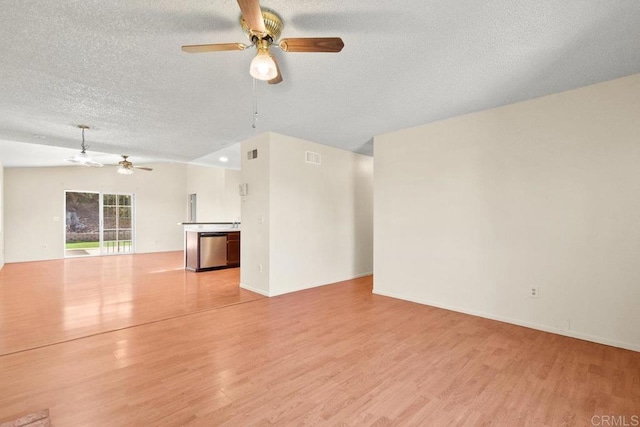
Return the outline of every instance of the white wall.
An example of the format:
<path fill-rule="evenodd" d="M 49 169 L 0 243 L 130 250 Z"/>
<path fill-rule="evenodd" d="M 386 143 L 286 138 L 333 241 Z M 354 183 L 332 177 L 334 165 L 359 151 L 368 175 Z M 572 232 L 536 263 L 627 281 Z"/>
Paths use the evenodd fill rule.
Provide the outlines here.
<path fill-rule="evenodd" d="M 270 133 L 246 142 L 242 144 L 242 179 L 249 184 L 249 194 L 243 201 L 243 218 L 242 287 L 260 289 L 263 293 L 273 296 L 369 274 L 372 270 L 372 159 L 358 154 L 282 135 Z M 305 151 L 312 151 L 322 155 L 322 166 L 305 163 Z M 253 241 L 254 233 L 266 237 L 259 246 L 248 247 L 244 242 Z M 246 152 L 258 147 L 259 159 L 246 160 Z M 261 262 L 263 266 L 263 273 L 258 273 Z M 261 216 L 265 224 L 258 223 Z"/>
<path fill-rule="evenodd" d="M 4 248 L 4 168 L 0 162 L 0 270 L 4 265 L 5 261 Z"/>
<path fill-rule="evenodd" d="M 287 136 L 271 134 L 270 205 L 270 253 L 271 257 L 270 294 L 275 295 L 349 279 L 371 273 L 373 260 L 372 253 L 372 167 L 373 159 L 366 156 Z M 321 166 L 305 162 L 305 151 L 320 153 L 322 161 Z"/>
<path fill-rule="evenodd" d="M 374 186 L 374 157 L 358 155 L 354 157 L 353 181 L 355 198 L 353 202 L 353 215 L 355 238 L 353 245 L 355 258 L 354 259 L 354 270 L 357 275 L 373 274 L 374 264 L 373 254 L 374 252 L 374 238 L 373 229 L 374 225 L 373 208 Z"/>
<path fill-rule="evenodd" d="M 240 197 L 238 191 L 241 173 L 240 171 L 215 167 L 207 167 L 192 165 L 187 165 L 187 194 L 197 194 L 196 218 L 198 222 L 231 222 L 238 221 L 240 217 Z"/>
<path fill-rule="evenodd" d="M 241 221 L 241 198 L 239 194 L 239 185 L 241 182 L 242 175 L 240 170 L 225 169 L 225 178 L 224 187 L 220 190 L 223 194 L 221 206 L 221 210 L 225 213 L 224 217 L 228 219 L 225 222 Z"/>
<path fill-rule="evenodd" d="M 241 158 L 242 182 L 248 184 L 248 195 L 242 198 L 241 257 L 241 287 L 257 292 L 264 295 L 269 295 L 270 231 L 270 215 L 269 211 L 270 195 L 269 158 L 270 134 L 263 134 L 241 143 Z M 246 153 L 255 149 L 259 150 L 257 159 L 248 160 Z"/>
<path fill-rule="evenodd" d="M 640 351 L 640 128 L 640 74 L 621 79 L 376 137 L 375 142 L 375 258 L 374 292 Z M 530 287 L 539 287 L 539 299 L 528 297 Z"/>
<path fill-rule="evenodd" d="M 125 193 L 135 193 L 136 231 L 136 253 L 183 250 L 183 229 L 176 224 L 185 220 L 187 215 L 186 180 L 186 166 L 177 164 L 155 164 L 153 173 L 139 171 L 131 175 L 118 175 L 114 168 L 58 167 L 36 168 L 6 168 L 4 173 L 5 257 L 6 262 L 30 261 L 62 258 L 64 254 L 64 190 L 93 191 Z"/>

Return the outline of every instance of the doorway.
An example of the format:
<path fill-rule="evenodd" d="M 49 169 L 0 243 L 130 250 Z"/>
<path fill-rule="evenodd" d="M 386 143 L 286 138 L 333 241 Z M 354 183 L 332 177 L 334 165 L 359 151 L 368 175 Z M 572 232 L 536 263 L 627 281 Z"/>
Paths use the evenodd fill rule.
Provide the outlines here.
<path fill-rule="evenodd" d="M 134 253 L 134 194 L 122 194 L 93 192 L 65 191 L 65 253 L 65 257 L 89 256 Z"/>
<path fill-rule="evenodd" d="M 194 193 L 189 195 L 189 222 L 195 223 L 197 220 L 196 216 L 197 208 L 197 194 Z"/>

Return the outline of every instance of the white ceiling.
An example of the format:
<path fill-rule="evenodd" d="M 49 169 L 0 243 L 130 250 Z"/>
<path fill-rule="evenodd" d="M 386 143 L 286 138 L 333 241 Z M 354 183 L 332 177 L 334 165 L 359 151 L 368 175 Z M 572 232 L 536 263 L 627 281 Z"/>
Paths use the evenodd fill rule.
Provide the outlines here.
<path fill-rule="evenodd" d="M 3 167 L 42 167 L 65 166 L 83 167 L 80 165 L 69 163 L 65 159 L 71 158 L 80 152 L 80 148 L 69 148 L 11 141 L 0 140 L 0 159 Z M 118 162 L 122 160 L 121 156 L 117 154 L 103 153 L 90 151 L 88 153 L 91 159 L 101 163 L 106 166 L 110 165 L 117 166 Z M 140 166 L 150 163 L 166 162 L 166 160 L 154 158 L 134 156 L 127 159 L 133 163 Z M 218 165 L 212 162 L 206 165 Z"/>
<path fill-rule="evenodd" d="M 640 72 L 640 3 L 636 0 L 494 1 L 490 2 L 407 0 L 396 2 L 372 2 L 368 0 L 263 0 L 262 5 L 280 13 L 285 22 L 283 37 L 341 36 L 346 46 L 340 54 L 276 52 L 285 81 L 279 85 L 258 84 L 259 121 L 256 129 L 252 128 L 252 80 L 248 72 L 253 50 L 199 54 L 182 53 L 180 45 L 248 41 L 237 22 L 240 13 L 236 0 L 99 0 L 4 0 L 0 9 L 0 140 L 79 149 L 80 140 L 79 123 L 92 127 L 86 134 L 89 152 L 127 154 L 138 158 L 214 164 L 222 148 L 239 156 L 239 148 L 230 146 L 262 132 L 272 131 L 371 155 L 374 135 L 625 76 Z M 7 151 L 2 149 L 0 162 L 9 164 Z M 42 151 L 49 156 L 59 156 L 55 151 Z"/>

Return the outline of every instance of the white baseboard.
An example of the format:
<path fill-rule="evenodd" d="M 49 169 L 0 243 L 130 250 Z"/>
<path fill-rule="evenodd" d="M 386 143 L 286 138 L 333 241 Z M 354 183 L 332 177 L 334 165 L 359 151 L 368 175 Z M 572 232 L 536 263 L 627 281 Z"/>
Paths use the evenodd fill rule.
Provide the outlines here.
<path fill-rule="evenodd" d="M 487 313 L 438 303 L 422 299 L 409 297 L 402 295 L 376 290 L 374 287 L 373 294 L 379 295 L 408 301 L 439 308 L 480 317 L 512 324 L 538 330 L 555 334 L 597 343 L 625 349 L 640 352 L 640 345 L 618 341 L 574 331 L 570 331 L 562 330 L 544 325 Z"/>
<path fill-rule="evenodd" d="M 305 290 L 334 284 L 345 281 L 363 277 L 368 276 L 374 274 L 371 272 L 364 273 L 358 274 L 350 278 L 346 279 L 337 280 L 329 283 L 316 284 L 312 284 L 301 288 L 297 288 L 293 290 L 285 290 L 284 292 L 276 293 L 271 293 L 258 289 L 252 287 L 241 283 L 240 286 L 241 288 L 269 297 L 273 297 L 286 294 Z"/>
<path fill-rule="evenodd" d="M 239 286 L 243 289 L 268 297 L 270 297 L 269 293 L 263 290 L 255 288 L 252 287 L 241 283 Z"/>

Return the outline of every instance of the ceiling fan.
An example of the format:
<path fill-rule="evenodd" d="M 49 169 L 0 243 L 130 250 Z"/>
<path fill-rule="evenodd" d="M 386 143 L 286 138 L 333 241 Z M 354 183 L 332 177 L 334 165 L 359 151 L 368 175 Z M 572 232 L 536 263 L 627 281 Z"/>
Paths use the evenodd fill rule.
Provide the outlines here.
<path fill-rule="evenodd" d="M 90 167 L 102 167 L 102 164 L 90 158 L 86 152 L 87 148 L 90 148 L 85 143 L 85 130 L 90 128 L 84 124 L 76 126 L 82 130 L 82 135 L 81 152 L 77 154 L 70 158 L 64 159 L 69 162 L 82 165 Z"/>
<path fill-rule="evenodd" d="M 134 173 L 134 168 L 147 171 L 152 171 L 153 169 L 148 167 L 138 166 L 134 166 L 132 162 L 128 161 L 129 156 L 125 155 L 121 155 L 122 159 L 118 164 L 117 173 L 125 175 L 129 175 Z"/>
<path fill-rule="evenodd" d="M 291 38 L 279 40 L 284 24 L 282 18 L 274 11 L 260 8 L 259 0 L 237 0 L 241 11 L 240 24 L 252 43 L 248 45 L 241 43 L 230 43 L 195 45 L 186 45 L 181 47 L 184 52 L 195 53 L 242 50 L 252 47 L 256 47 L 257 53 L 251 63 L 250 74 L 256 79 L 268 81 L 269 84 L 277 84 L 283 81 L 276 58 L 270 53 L 270 47 L 277 46 L 285 52 L 329 52 L 336 53 L 341 51 L 344 46 L 342 39 L 337 37 L 309 38 Z"/>

